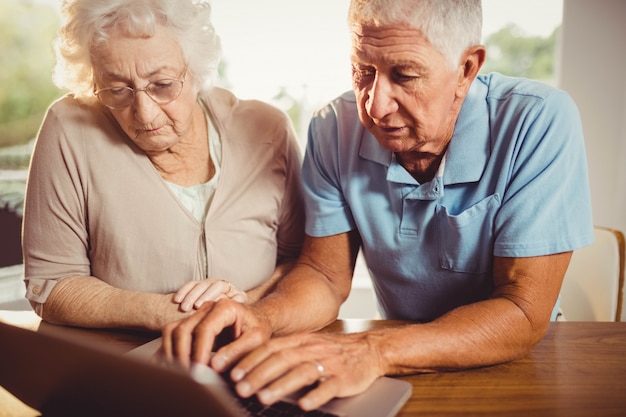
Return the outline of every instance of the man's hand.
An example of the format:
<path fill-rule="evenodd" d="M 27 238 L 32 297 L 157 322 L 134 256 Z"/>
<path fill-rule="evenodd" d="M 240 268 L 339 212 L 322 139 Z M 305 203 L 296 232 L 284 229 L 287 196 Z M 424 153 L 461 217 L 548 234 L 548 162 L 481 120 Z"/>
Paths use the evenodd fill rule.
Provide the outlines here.
<path fill-rule="evenodd" d="M 248 306 L 228 298 L 224 298 L 216 302 L 206 302 L 193 314 L 188 317 L 168 324 L 162 329 L 163 341 L 161 349 L 166 360 L 177 361 L 188 368 L 191 362 L 207 364 L 217 371 L 222 372 L 229 368 L 245 355 L 268 340 L 272 334 L 272 327 L 268 320 Z M 215 340 L 224 330 L 231 331 L 234 340 L 221 348 L 211 358 L 211 353 L 215 348 Z"/>
<path fill-rule="evenodd" d="M 243 358 L 231 371 L 231 377 L 236 383 L 236 392 L 244 398 L 256 394 L 262 403 L 269 405 L 300 389 L 318 382 L 316 386 L 299 399 L 298 404 L 304 410 L 315 409 L 336 397 L 345 397 L 355 395 L 364 391 L 380 376 L 385 374 L 377 348 L 373 344 L 373 338 L 365 333 L 358 334 L 336 335 L 309 333 L 276 338 L 265 343 Z"/>

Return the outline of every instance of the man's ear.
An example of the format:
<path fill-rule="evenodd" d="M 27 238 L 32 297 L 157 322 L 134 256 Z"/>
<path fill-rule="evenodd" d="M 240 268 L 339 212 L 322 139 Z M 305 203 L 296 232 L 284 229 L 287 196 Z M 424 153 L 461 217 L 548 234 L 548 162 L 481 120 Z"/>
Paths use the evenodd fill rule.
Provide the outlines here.
<path fill-rule="evenodd" d="M 458 92 L 465 96 L 469 87 L 479 72 L 486 59 L 486 48 L 482 45 L 475 45 L 465 50 L 459 65 L 458 80 Z"/>

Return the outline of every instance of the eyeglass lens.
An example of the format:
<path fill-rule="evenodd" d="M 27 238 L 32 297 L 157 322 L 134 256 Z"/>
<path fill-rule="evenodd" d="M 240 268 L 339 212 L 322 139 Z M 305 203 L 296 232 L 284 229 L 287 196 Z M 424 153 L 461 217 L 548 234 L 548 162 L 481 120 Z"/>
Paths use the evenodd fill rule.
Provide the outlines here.
<path fill-rule="evenodd" d="M 134 89 L 128 86 L 120 87 L 111 87 L 102 89 L 96 92 L 98 98 L 105 106 L 115 109 L 126 108 L 132 104 L 137 93 L 143 91 L 155 102 L 159 104 L 166 104 L 178 98 L 182 90 L 184 80 L 164 79 L 148 84 L 144 89 Z"/>

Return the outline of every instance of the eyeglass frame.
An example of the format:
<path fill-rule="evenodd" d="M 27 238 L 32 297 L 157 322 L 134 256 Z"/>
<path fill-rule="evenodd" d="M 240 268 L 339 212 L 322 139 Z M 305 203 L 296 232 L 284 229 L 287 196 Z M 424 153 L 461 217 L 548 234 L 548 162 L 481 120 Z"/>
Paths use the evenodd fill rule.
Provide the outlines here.
<path fill-rule="evenodd" d="M 159 105 L 163 105 L 168 104 L 180 97 L 186 80 L 186 76 L 180 78 L 165 78 L 148 83 L 144 88 L 134 88 L 126 85 L 118 87 L 113 86 L 95 90 L 94 93 L 100 103 L 111 110 L 121 110 L 127 108 L 132 105 L 136 97 L 136 93 L 141 92 L 145 92 L 148 97 L 155 103 Z M 169 101 L 161 102 L 157 101 L 149 92 L 150 87 L 164 81 L 173 81 L 180 82 L 181 87 L 177 95 Z M 114 89 L 124 89 L 132 92 L 133 99 L 128 105 L 120 107 L 116 107 L 108 105 L 101 100 L 99 93 L 106 91 L 110 91 Z M 183 72 L 186 75 L 188 69 L 187 66 Z"/>

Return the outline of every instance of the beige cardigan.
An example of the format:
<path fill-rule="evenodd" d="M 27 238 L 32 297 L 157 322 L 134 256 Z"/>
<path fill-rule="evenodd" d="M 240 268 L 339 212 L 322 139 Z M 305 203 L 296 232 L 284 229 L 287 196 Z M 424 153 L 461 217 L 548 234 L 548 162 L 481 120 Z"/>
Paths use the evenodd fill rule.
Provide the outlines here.
<path fill-rule="evenodd" d="M 210 277 L 229 280 L 240 289 L 247 290 L 256 287 L 269 277 L 278 261 L 298 256 L 302 244 L 304 217 L 300 188 L 301 155 L 291 123 L 284 113 L 267 104 L 256 101 L 240 100 L 225 90 L 216 88 L 201 97 L 222 140 L 222 172 L 204 225 L 199 224 L 174 196 L 147 157 L 123 132 L 107 110 L 93 101 L 85 102 L 67 96 L 54 103 L 49 109 L 37 139 L 30 167 L 24 213 L 23 247 L 25 267 L 26 296 L 38 311 L 57 281 L 69 276 L 92 275 L 118 288 L 158 293 L 173 293 L 186 282 Z M 202 251 L 206 252 L 207 265 L 203 260 Z"/>

